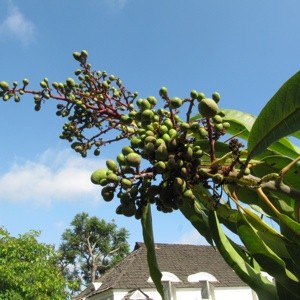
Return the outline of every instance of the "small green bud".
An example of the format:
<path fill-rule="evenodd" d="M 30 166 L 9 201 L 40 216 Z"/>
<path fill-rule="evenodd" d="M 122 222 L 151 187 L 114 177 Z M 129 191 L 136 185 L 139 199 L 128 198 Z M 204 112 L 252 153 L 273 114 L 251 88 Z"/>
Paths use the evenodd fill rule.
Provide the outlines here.
<path fill-rule="evenodd" d="M 8 91 L 9 90 L 9 86 L 8 82 L 4 81 L 1 81 L 0 84 L 0 88 L 4 91 Z"/>
<path fill-rule="evenodd" d="M 161 87 L 159 91 L 159 95 L 163 98 L 167 97 L 168 93 L 168 91 L 166 87 Z"/>

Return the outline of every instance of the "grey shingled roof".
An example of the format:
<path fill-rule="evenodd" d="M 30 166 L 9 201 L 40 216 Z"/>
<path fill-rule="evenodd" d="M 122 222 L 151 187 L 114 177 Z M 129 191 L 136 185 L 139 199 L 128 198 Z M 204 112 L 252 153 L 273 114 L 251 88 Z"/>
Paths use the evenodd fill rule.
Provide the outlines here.
<path fill-rule="evenodd" d="M 176 288 L 185 287 L 199 287 L 199 283 L 190 283 L 186 280 L 188 276 L 199 272 L 207 272 L 216 277 L 219 282 L 214 284 L 215 286 L 230 287 L 246 286 L 226 263 L 221 256 L 212 246 L 196 245 L 170 244 L 156 244 L 156 252 L 158 264 L 161 271 L 170 272 L 176 275 L 182 282 L 176 284 Z M 136 243 L 135 249 L 124 259 L 117 265 L 96 281 L 103 282 L 98 290 L 89 295 L 94 295 L 109 289 L 136 289 L 153 288 L 154 283 L 148 283 L 149 273 L 147 262 L 147 251 L 144 243 Z"/>

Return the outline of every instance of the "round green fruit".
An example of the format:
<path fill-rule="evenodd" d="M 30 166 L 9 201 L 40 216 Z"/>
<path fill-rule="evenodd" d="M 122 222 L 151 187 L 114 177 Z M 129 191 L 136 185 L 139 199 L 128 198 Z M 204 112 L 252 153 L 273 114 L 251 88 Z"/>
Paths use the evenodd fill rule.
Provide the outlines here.
<path fill-rule="evenodd" d="M 163 161 L 159 161 L 155 163 L 154 166 L 157 173 L 162 174 L 166 169 L 166 165 Z"/>
<path fill-rule="evenodd" d="M 101 190 L 101 194 L 103 198 L 105 201 L 109 201 L 113 200 L 114 196 L 115 188 L 114 188 L 110 186 L 106 186 Z"/>
<path fill-rule="evenodd" d="M 190 93 L 191 98 L 193 99 L 197 99 L 198 95 L 198 92 L 196 90 L 192 90 Z"/>
<path fill-rule="evenodd" d="M 139 154 L 135 153 L 129 153 L 126 157 L 126 163 L 130 166 L 134 167 L 138 167 L 139 166 L 141 162 L 141 158 Z"/>
<path fill-rule="evenodd" d="M 135 151 L 129 146 L 124 146 L 122 149 L 122 154 L 126 156 L 127 155 L 130 153 L 133 153 Z"/>
<path fill-rule="evenodd" d="M 124 165 L 125 163 L 125 156 L 121 153 L 117 155 L 117 161 L 119 164 L 120 165 Z"/>
<path fill-rule="evenodd" d="M 219 108 L 217 104 L 213 99 L 207 98 L 201 100 L 198 106 L 199 113 L 204 117 L 206 118 L 210 118 L 214 117 L 217 113 Z"/>
<path fill-rule="evenodd" d="M 153 106 L 155 106 L 157 102 L 157 100 L 154 96 L 151 96 L 147 97 L 148 102 Z"/>
<path fill-rule="evenodd" d="M 167 97 L 168 91 L 166 87 L 161 87 L 159 91 L 159 95 L 163 98 Z"/>
<path fill-rule="evenodd" d="M 4 91 L 8 91 L 9 90 L 9 86 L 8 82 L 4 81 L 1 81 L 0 84 L 0 88 Z"/>
<path fill-rule="evenodd" d="M 114 172 L 116 172 L 118 170 L 118 166 L 116 162 L 114 160 L 110 159 L 106 161 L 106 165 L 108 169 Z"/>
<path fill-rule="evenodd" d="M 218 92 L 214 92 L 212 95 L 212 99 L 217 103 L 221 100 L 219 99 L 221 98 L 219 93 Z"/>
<path fill-rule="evenodd" d="M 170 108 L 175 109 L 176 109 L 182 106 L 183 102 L 182 99 L 178 98 L 179 97 L 175 97 L 171 99 L 170 102 Z"/>
<path fill-rule="evenodd" d="M 131 187 L 132 185 L 132 181 L 126 178 L 123 178 L 121 181 L 121 185 L 123 189 L 127 189 Z"/>
<path fill-rule="evenodd" d="M 97 170 L 92 173 L 91 178 L 92 183 L 96 184 L 100 184 L 100 182 L 104 179 L 106 179 L 107 175 L 107 173 L 108 169 L 104 168 L 102 168 Z"/>

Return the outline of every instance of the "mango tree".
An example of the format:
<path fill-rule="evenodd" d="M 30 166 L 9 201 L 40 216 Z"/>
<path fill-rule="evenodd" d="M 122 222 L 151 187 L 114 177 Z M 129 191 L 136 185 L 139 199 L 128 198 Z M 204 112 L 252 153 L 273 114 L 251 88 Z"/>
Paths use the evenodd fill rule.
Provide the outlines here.
<path fill-rule="evenodd" d="M 299 221 L 300 195 L 299 166 L 300 150 L 294 143 L 300 136 L 300 73 L 295 74 L 284 84 L 256 117 L 237 110 L 219 108 L 220 95 L 216 92 L 209 97 L 197 90 L 192 90 L 186 98 L 173 97 L 165 86 L 159 90 L 160 102 L 153 96 L 142 98 L 126 89 L 121 79 L 104 71 L 94 71 L 87 61 L 88 53 L 84 50 L 72 53 L 79 66 L 75 71 L 75 79 L 67 78 L 65 82 L 54 82 L 50 84 L 48 78 L 41 80 L 39 89 L 30 89 L 28 79 L 10 84 L 5 81 L 0 82 L 1 96 L 5 102 L 13 98 L 17 103 L 23 94 L 33 94 L 36 111 L 50 99 L 57 101 L 57 116 L 66 119 L 60 137 L 70 142 L 73 149 L 85 158 L 91 149 L 98 156 L 102 147 L 121 140 L 127 141 L 127 145 L 122 147 L 117 157 L 107 160 L 107 167 L 95 171 L 91 176 L 92 182 L 100 186 L 103 199 L 107 202 L 117 198 L 119 202 L 115 212 L 141 221 L 145 243 L 148 249 L 148 261 L 151 275 L 163 299 L 163 289 L 160 281 L 161 275 L 156 261 L 151 216 L 151 206 L 166 214 L 178 209 L 207 241 L 217 249 L 242 280 L 255 290 L 260 299 L 300 299 L 300 226 Z M 237 243 L 225 233 L 224 228 L 239 236 L 241 242 Z M 275 279 L 271 283 L 261 272 L 266 272 Z M 272 220 L 273 227 L 268 220 Z"/>

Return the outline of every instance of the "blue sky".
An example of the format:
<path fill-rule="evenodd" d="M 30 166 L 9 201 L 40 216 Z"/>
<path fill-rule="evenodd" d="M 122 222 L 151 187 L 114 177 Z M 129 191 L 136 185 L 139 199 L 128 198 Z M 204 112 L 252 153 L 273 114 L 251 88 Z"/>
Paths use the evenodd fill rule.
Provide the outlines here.
<path fill-rule="evenodd" d="M 0 0 L 0 80 L 20 81 L 25 77 L 29 78 L 33 87 L 39 87 L 39 82 L 46 76 L 52 81 L 61 81 L 72 75 L 77 66 L 72 57 L 72 52 L 88 49 L 89 59 L 95 69 L 105 70 L 120 77 L 129 90 L 139 92 L 140 97 L 157 96 L 160 86 L 167 86 L 172 96 L 186 97 L 193 88 L 202 91 L 208 95 L 217 90 L 222 95 L 220 106 L 249 112 L 256 115 L 284 81 L 299 70 L 300 36 L 299 1 L 294 0 L 288 1 L 246 1 L 232 0 L 222 1 L 176 0 L 150 1 L 140 0 L 40 1 L 36 0 L 20 1 Z M 102 157 L 96 158 L 91 155 L 84 159 L 71 151 L 67 142 L 58 139 L 63 120 L 55 116 L 55 106 L 49 102 L 39 113 L 34 111 L 32 97 L 26 96 L 19 104 L 0 102 L 0 131 L 2 139 L 0 150 L 0 224 L 14 235 L 33 229 L 42 231 L 41 240 L 58 245 L 62 231 L 68 227 L 75 214 L 84 211 L 108 221 L 114 219 L 119 227 L 127 227 L 130 233 L 131 248 L 136 241 L 142 241 L 140 222 L 133 219 L 115 215 L 116 201 L 108 203 L 101 200 L 100 190 L 89 182 L 90 172 L 104 165 L 106 159 L 115 157 L 119 152 L 118 145 L 102 149 Z M 202 243 L 203 241 L 188 222 L 179 213 L 159 214 L 153 210 L 156 242 L 181 243 Z"/>

